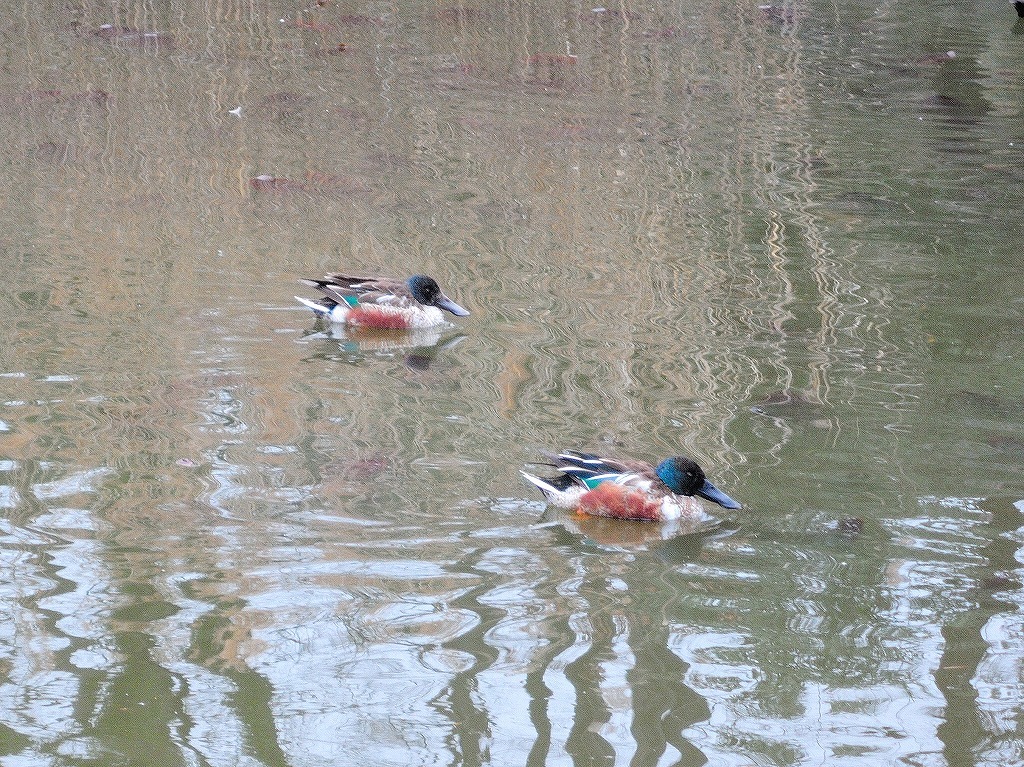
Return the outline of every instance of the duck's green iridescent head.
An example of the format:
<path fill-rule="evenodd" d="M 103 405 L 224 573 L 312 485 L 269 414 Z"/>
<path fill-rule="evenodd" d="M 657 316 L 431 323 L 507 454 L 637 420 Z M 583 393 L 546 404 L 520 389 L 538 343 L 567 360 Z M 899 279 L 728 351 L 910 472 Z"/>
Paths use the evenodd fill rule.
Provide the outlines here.
<path fill-rule="evenodd" d="M 688 496 L 697 495 L 724 507 L 728 509 L 741 509 L 742 505 L 713 485 L 706 477 L 700 466 L 691 459 L 685 456 L 676 456 L 662 461 L 656 469 L 657 475 L 666 486 L 675 493 Z"/>

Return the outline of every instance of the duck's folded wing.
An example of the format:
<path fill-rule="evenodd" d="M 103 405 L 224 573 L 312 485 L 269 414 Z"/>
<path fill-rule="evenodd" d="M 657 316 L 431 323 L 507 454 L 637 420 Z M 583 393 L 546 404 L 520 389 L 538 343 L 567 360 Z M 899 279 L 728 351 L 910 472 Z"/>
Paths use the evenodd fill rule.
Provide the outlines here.
<path fill-rule="evenodd" d="M 339 288 L 353 291 L 358 293 L 375 292 L 391 292 L 397 288 L 404 287 L 404 282 L 393 278 L 374 276 L 360 276 L 337 273 L 326 274 L 322 282 L 331 284 Z"/>
<path fill-rule="evenodd" d="M 582 475 L 614 474 L 635 471 L 635 468 L 624 462 L 578 451 L 568 450 L 553 456 L 558 466 L 564 471 L 568 469 L 577 470 Z"/>

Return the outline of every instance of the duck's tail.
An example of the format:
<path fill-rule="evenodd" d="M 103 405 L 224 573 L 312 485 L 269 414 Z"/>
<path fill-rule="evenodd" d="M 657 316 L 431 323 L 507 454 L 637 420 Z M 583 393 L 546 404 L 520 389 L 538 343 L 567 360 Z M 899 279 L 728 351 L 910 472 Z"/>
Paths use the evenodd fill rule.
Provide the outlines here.
<path fill-rule="evenodd" d="M 318 315 L 326 317 L 330 317 L 329 316 L 333 307 L 326 306 L 324 303 L 307 299 L 299 296 L 295 296 L 296 300 L 314 311 Z"/>
<path fill-rule="evenodd" d="M 583 490 L 573 477 L 565 474 L 550 478 L 542 478 L 522 470 L 519 472 L 526 481 L 538 488 L 548 502 L 554 505 L 571 508 Z"/>

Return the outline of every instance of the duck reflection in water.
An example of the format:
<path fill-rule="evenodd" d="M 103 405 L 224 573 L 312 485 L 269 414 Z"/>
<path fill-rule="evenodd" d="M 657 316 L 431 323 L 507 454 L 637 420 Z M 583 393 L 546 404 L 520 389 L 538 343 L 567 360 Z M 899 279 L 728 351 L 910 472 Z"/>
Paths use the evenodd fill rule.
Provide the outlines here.
<path fill-rule="evenodd" d="M 466 338 L 466 334 L 445 335 L 445 328 L 441 326 L 404 331 L 384 330 L 373 328 L 333 324 L 303 335 L 300 340 L 307 341 L 326 340 L 336 342 L 339 353 L 321 353 L 316 356 L 321 359 L 338 359 L 348 362 L 360 362 L 368 356 L 391 357 L 402 355 L 404 365 L 413 372 L 426 372 L 443 353 L 453 348 Z"/>
<path fill-rule="evenodd" d="M 708 516 L 703 519 L 680 519 L 657 523 L 646 521 L 628 520 L 574 513 L 561 515 L 557 521 L 552 520 L 549 524 L 556 525 L 573 535 L 578 536 L 602 548 L 621 550 L 644 550 L 669 541 L 688 539 L 703 540 L 722 531 L 721 522 Z M 701 543 L 695 542 L 690 548 L 699 551 Z"/>

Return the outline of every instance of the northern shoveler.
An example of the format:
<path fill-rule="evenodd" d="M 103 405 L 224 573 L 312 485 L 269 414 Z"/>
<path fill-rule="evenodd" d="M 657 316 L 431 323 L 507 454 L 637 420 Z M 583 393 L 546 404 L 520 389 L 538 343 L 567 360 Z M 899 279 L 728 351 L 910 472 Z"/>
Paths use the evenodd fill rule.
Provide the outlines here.
<path fill-rule="evenodd" d="M 539 489 L 550 504 L 585 514 L 612 518 L 660 522 L 704 517 L 703 506 L 696 496 L 712 501 L 728 509 L 738 509 L 742 506 L 707 480 L 701 467 L 689 457 L 681 456 L 668 458 L 655 467 L 640 461 L 610 459 L 576 451 L 546 455 L 561 473 L 554 478 L 541 478 L 522 470 L 524 478 Z"/>
<path fill-rule="evenodd" d="M 382 329 L 405 329 L 437 326 L 444 323 L 443 310 L 457 316 L 467 316 L 470 312 L 447 297 L 432 277 L 417 274 L 404 281 L 392 278 L 352 276 L 341 274 L 330 274 L 321 279 L 305 279 L 299 281 L 317 289 L 324 295 L 316 301 L 296 296 L 297 300 L 321 316 L 333 322 Z"/>

